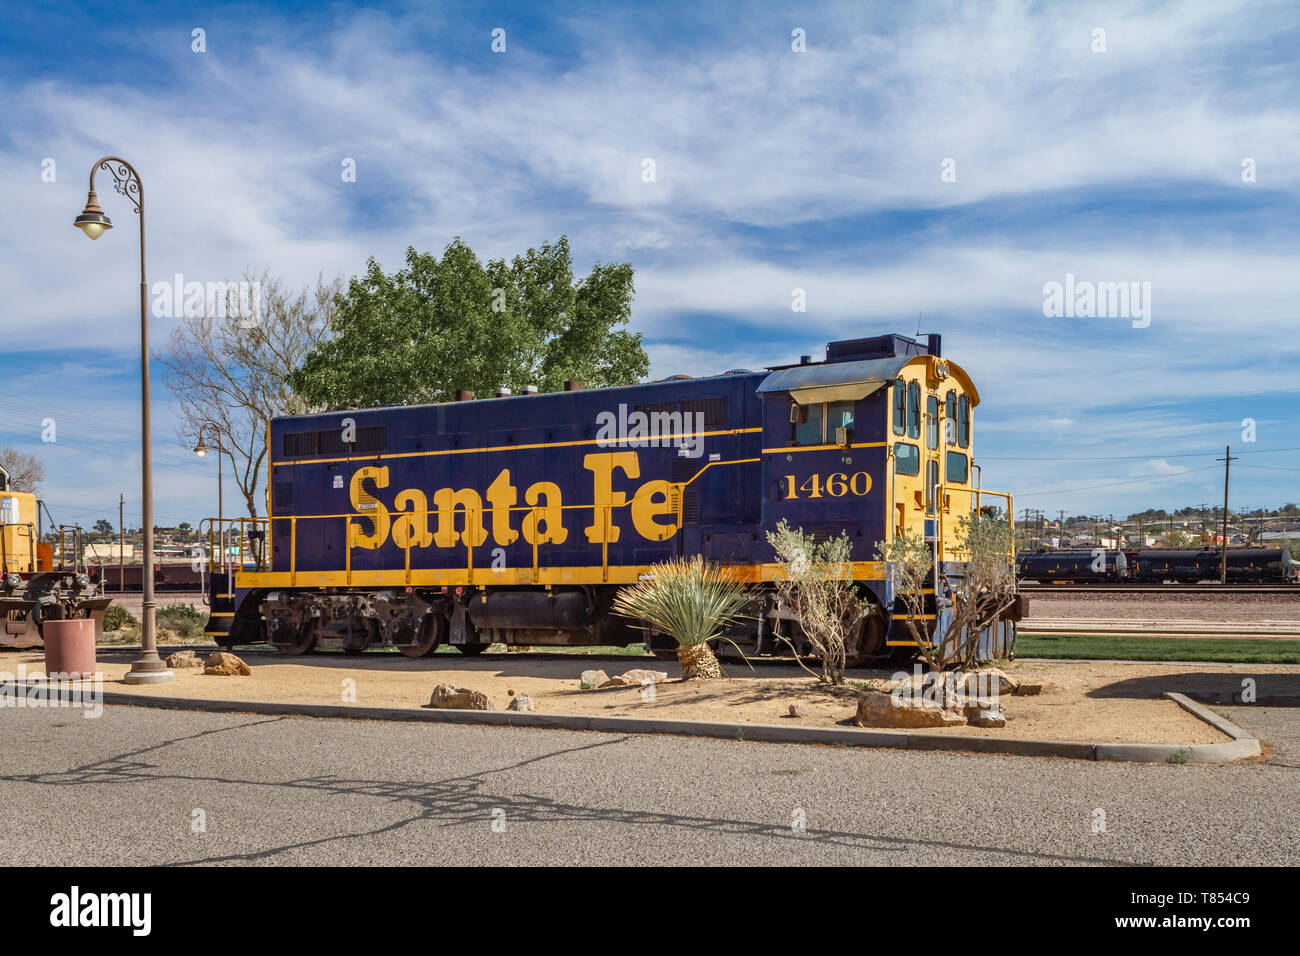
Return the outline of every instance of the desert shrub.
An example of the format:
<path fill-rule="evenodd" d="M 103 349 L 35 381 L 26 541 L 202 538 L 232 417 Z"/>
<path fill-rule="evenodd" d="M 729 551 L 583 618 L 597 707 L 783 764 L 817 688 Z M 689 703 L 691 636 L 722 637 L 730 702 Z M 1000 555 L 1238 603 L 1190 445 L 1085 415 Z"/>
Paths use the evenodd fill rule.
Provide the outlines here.
<path fill-rule="evenodd" d="M 815 536 L 800 529 L 792 529 L 782 519 L 775 532 L 767 532 L 767 539 L 775 552 L 781 573 L 774 583 L 779 599 L 797 617 L 804 636 L 820 658 L 822 667 L 821 679 L 831 685 L 843 684 L 846 658 L 846 640 L 867 609 L 852 573 L 851 543 L 846 533 L 836 537 Z M 776 632 L 774 638 L 788 641 L 793 650 L 793 642 Z"/>
<path fill-rule="evenodd" d="M 193 639 L 201 635 L 208 615 L 189 604 L 172 604 L 155 611 L 157 625 L 174 632 L 183 639 Z"/>
<path fill-rule="evenodd" d="M 707 641 L 719 636 L 723 628 L 734 620 L 752 597 L 750 589 L 727 570 L 706 562 L 698 555 L 689 559 L 674 559 L 651 566 L 649 577 L 619 591 L 612 608 L 619 614 L 648 622 L 654 628 L 673 637 L 678 643 L 678 657 L 685 679 L 721 677 L 721 668 Z"/>
<path fill-rule="evenodd" d="M 103 627 L 105 631 L 118 631 L 128 629 L 137 629 L 141 626 L 139 619 L 129 612 L 126 607 L 119 603 L 114 602 L 108 606 L 105 612 Z"/>

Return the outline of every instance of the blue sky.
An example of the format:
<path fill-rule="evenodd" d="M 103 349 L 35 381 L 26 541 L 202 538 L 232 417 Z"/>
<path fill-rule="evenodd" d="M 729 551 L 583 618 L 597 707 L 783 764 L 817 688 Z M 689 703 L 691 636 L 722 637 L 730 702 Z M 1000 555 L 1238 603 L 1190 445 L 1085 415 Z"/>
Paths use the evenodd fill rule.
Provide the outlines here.
<path fill-rule="evenodd" d="M 941 331 L 946 354 L 970 371 L 983 393 L 975 430 L 986 485 L 1015 492 L 1018 506 L 1105 514 L 1222 500 L 1222 446 L 1233 445 L 1233 507 L 1300 501 L 1300 267 L 1300 6 L 1294 3 L 922 4 L 492 4 L 472 7 L 330 4 L 4 4 L 0 17 L 0 209 L 0 330 L 6 387 L 0 401 L 0 443 L 43 454 L 55 518 L 86 523 L 115 514 L 119 491 L 138 516 L 138 338 L 135 240 L 124 228 L 91 245 L 72 228 L 91 161 L 111 152 L 139 166 L 148 189 L 149 276 L 223 280 L 266 267 L 296 285 L 361 270 L 370 254 L 392 269 L 408 245 L 435 251 L 460 234 L 483 256 L 507 255 L 567 233 L 581 272 L 598 260 L 631 260 L 637 271 L 633 326 L 645 333 L 655 376 L 770 365 L 821 352 L 827 340 L 888 332 Z M 181 445 L 168 395 L 155 377 L 156 519 L 193 521 L 214 511 L 215 468 Z M 1093 282 L 1151 282 L 1151 325 L 1136 329 L 1128 318 L 1045 318 L 1043 286 L 1069 274 Z M 100 188 L 108 215 L 130 222 L 124 200 Z M 357 160 L 357 182 L 341 182 L 342 158 Z M 806 290 L 807 313 L 791 313 L 792 289 Z M 43 419 L 58 422 L 56 443 L 40 442 Z M 206 30 L 207 52 L 191 52 L 193 28 Z M 506 52 L 490 51 L 492 29 L 506 30 Z M 1256 442 L 1242 443 L 1242 419 L 1256 420 Z M 56 160 L 56 181 L 41 182 L 43 159 Z M 793 29 L 805 31 L 806 52 L 791 51 Z M 655 160 L 655 182 L 641 179 L 644 159 Z M 166 341 L 167 320 L 154 321 L 154 342 Z M 1243 161 L 1253 160 L 1255 182 L 1242 182 Z"/>

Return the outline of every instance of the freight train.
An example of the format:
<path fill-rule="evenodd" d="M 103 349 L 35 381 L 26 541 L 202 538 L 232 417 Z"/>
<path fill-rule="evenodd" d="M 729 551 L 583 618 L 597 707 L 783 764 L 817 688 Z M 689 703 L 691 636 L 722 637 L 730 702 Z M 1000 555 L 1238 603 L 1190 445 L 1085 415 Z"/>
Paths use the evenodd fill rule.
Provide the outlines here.
<path fill-rule="evenodd" d="M 1020 553 L 1017 568 L 1019 578 L 1044 583 L 1110 583 L 1129 582 L 1159 584 L 1167 582 L 1186 583 L 1221 580 L 1223 572 L 1223 551 L 1217 548 L 1183 549 L 1141 549 L 1111 550 L 1099 548 L 1093 551 L 1080 550 L 1041 551 Z M 1226 566 L 1227 584 L 1255 583 L 1300 584 L 1300 566 L 1285 548 L 1237 547 L 1227 549 Z"/>
<path fill-rule="evenodd" d="M 610 612 L 616 590 L 651 573 L 652 564 L 676 556 L 702 555 L 757 586 L 753 620 L 734 636 L 753 653 L 777 652 L 773 627 L 799 641 L 799 629 L 769 587 L 780 570 L 766 536 L 781 520 L 808 533 L 849 536 L 852 576 L 870 607 L 849 640 L 850 665 L 916 648 L 896 619 L 891 569 L 877 559 L 876 545 L 904 531 L 927 536 L 943 575 L 961 575 L 961 562 L 951 560 L 957 521 L 983 501 L 974 456 L 972 415 L 980 396 L 965 369 L 941 356 L 940 337 L 881 336 L 829 343 L 824 362 L 805 356 L 796 364 L 600 389 L 569 382 L 564 390 L 417 406 L 385 407 L 278 418 L 269 424 L 268 518 L 227 520 L 224 531 L 245 553 L 265 555 L 254 567 L 214 568 L 207 633 L 225 646 L 266 641 L 287 655 L 328 647 L 354 653 L 389 646 L 415 658 L 446 644 L 474 656 L 494 642 L 519 645 L 628 645 L 645 641 L 659 655 L 673 652 L 672 639 Z M 1001 647 L 1010 641 L 1015 620 L 1002 620 L 985 637 Z M 929 595 L 928 619 L 943 622 L 948 608 Z"/>
<path fill-rule="evenodd" d="M 96 633 L 101 633 L 103 616 L 111 599 L 103 595 L 98 584 L 81 561 L 81 534 L 79 528 L 60 526 L 57 558 L 54 547 L 42 540 L 41 505 L 35 495 L 12 488 L 8 471 L 0 463 L 0 646 L 25 647 L 40 646 L 44 620 L 79 617 L 95 619 Z"/>

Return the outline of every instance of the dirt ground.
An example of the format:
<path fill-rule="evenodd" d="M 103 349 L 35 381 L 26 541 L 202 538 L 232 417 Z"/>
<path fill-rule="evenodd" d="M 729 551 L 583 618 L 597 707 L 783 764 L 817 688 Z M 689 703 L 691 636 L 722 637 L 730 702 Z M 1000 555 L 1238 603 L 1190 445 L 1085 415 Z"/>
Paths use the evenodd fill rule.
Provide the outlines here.
<path fill-rule="evenodd" d="M 798 723 L 811 726 L 852 726 L 859 687 L 826 688 L 793 666 L 760 664 L 752 671 L 743 665 L 727 664 L 729 680 L 682 683 L 677 664 L 639 659 L 582 659 L 493 654 L 471 660 L 443 655 L 413 661 L 390 654 L 358 658 L 322 653 L 291 659 L 260 653 L 244 655 L 253 672 L 251 677 L 205 676 L 200 669 L 177 669 L 174 683 L 137 687 L 121 683 L 132 654 L 101 648 L 100 659 L 106 690 L 202 699 L 259 700 L 404 708 L 425 706 L 435 684 L 447 683 L 484 692 L 498 709 L 506 708 L 510 690 L 530 696 L 540 713 L 662 717 L 740 723 Z M 1197 665 L 1077 663 L 1015 663 L 1005 669 L 1019 680 L 1048 684 L 1041 696 L 1003 696 L 1003 708 L 1009 720 L 1003 729 L 956 727 L 940 731 L 948 733 L 1112 742 L 1211 743 L 1226 739 L 1216 730 L 1159 696 L 1164 690 L 1219 693 L 1228 699 L 1248 675 L 1257 681 L 1259 696 L 1300 694 L 1300 667 L 1284 665 Z M 667 671 L 670 681 L 657 685 L 653 699 L 643 699 L 641 687 L 581 690 L 578 677 L 584 669 L 597 668 L 612 676 L 636 667 Z M 0 654 L 0 670 L 14 673 L 21 662 L 31 674 L 43 668 L 40 652 L 12 651 Z M 888 679 L 893 670 L 856 672 L 851 681 Z M 791 703 L 802 703 L 809 716 L 788 717 Z M 343 699 L 354 688 L 355 700 Z"/>

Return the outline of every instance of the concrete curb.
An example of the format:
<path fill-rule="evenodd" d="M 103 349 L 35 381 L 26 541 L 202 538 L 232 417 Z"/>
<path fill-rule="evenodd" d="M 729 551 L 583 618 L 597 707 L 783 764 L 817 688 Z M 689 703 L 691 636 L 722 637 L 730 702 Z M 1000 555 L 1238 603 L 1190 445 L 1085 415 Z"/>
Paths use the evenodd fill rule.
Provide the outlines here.
<path fill-rule="evenodd" d="M 1213 744 L 1111 743 L 965 735 L 873 728 L 724 723 L 671 719 L 420 708 L 376 708 L 355 706 L 200 699 L 104 692 L 102 704 L 279 716 L 354 719 L 540 728 L 611 733 L 659 734 L 774 743 L 790 743 L 1069 758 L 1084 760 L 1221 763 L 1261 754 L 1259 741 L 1242 729 L 1181 694 L 1166 692 L 1163 696 L 1230 737 L 1231 741 Z M 12 681 L 1 685 L 8 696 L 18 689 Z"/>

